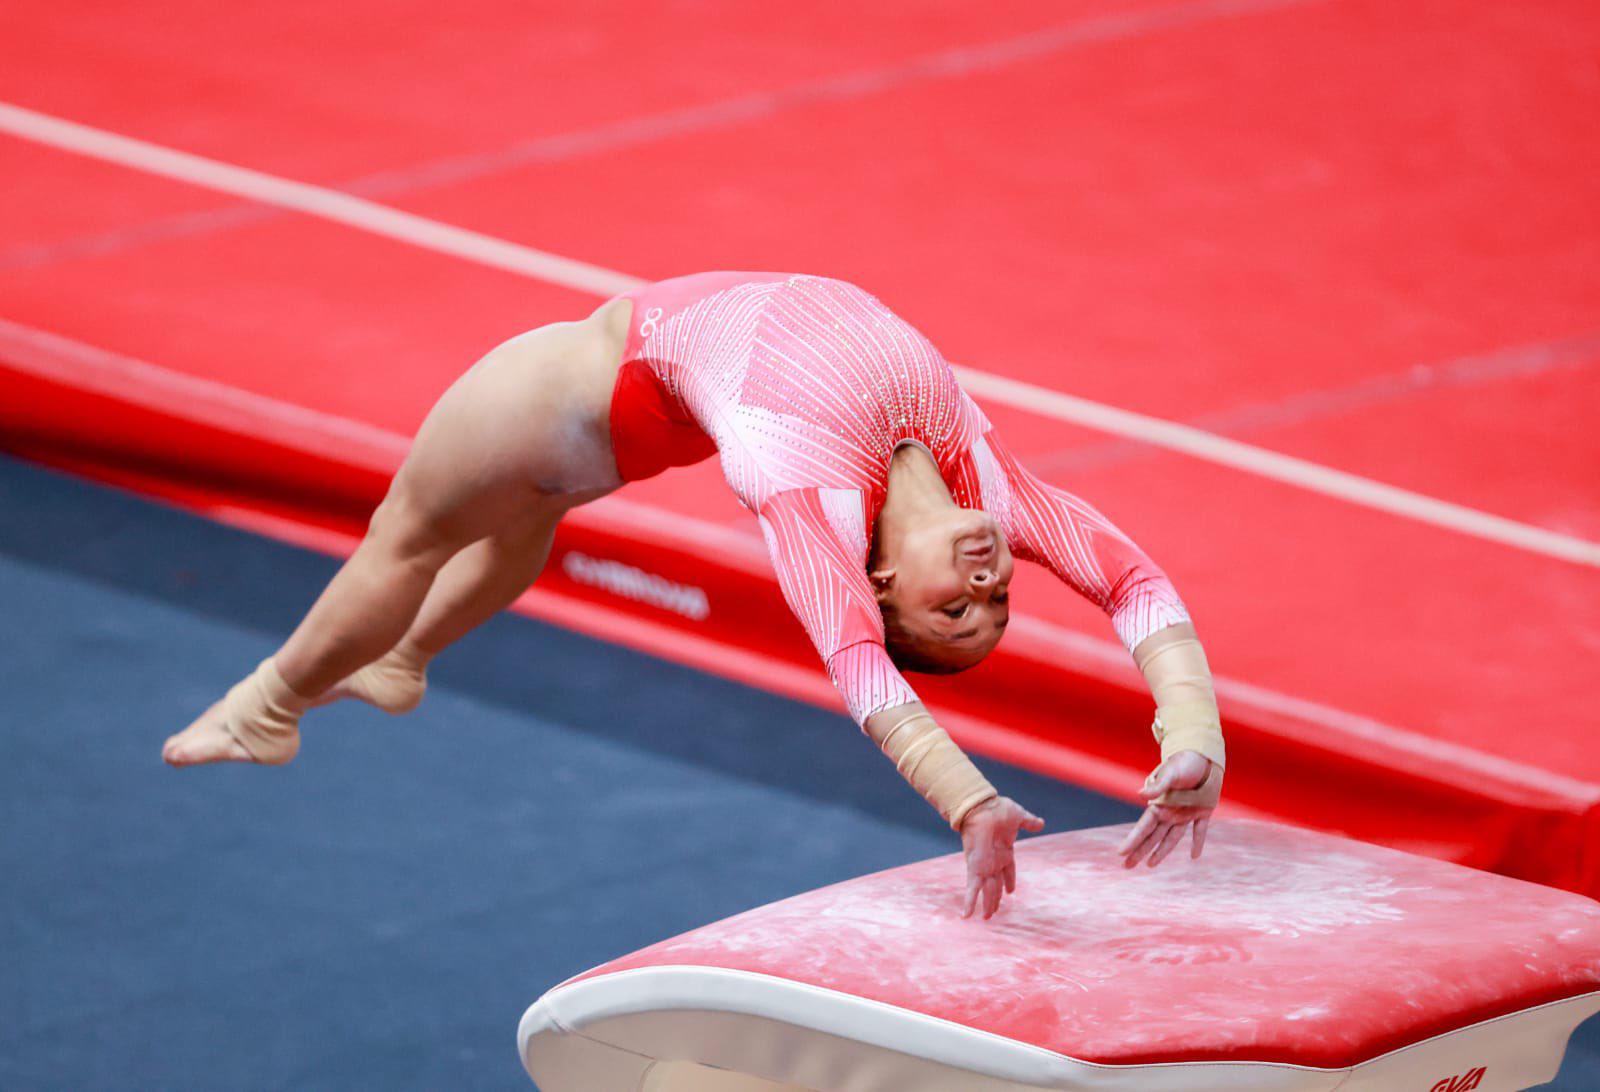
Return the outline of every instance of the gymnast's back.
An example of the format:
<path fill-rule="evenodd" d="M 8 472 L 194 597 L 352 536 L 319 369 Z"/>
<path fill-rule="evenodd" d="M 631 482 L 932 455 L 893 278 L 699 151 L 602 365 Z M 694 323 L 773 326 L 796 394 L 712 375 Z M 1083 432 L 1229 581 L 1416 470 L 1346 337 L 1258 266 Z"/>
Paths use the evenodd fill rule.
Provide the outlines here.
<path fill-rule="evenodd" d="M 665 280 L 625 295 L 634 304 L 612 408 L 612 436 L 623 480 L 633 480 L 719 452 L 725 476 L 740 499 L 757 513 L 776 494 L 796 488 L 846 489 L 881 495 L 893 449 L 909 441 L 924 447 L 948 473 L 990 426 L 978 408 L 961 390 L 947 362 L 926 337 L 861 288 L 832 278 L 780 273 L 716 272 Z"/>

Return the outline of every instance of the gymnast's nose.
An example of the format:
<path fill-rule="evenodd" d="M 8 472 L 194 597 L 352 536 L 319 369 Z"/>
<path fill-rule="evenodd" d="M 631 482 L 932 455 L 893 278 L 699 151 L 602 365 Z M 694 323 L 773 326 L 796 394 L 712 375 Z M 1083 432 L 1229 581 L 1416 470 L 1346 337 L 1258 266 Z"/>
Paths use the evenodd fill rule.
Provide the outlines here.
<path fill-rule="evenodd" d="M 974 593 L 981 593 L 992 590 L 997 581 L 997 574 L 991 569 L 981 568 L 974 571 L 968 581 Z"/>

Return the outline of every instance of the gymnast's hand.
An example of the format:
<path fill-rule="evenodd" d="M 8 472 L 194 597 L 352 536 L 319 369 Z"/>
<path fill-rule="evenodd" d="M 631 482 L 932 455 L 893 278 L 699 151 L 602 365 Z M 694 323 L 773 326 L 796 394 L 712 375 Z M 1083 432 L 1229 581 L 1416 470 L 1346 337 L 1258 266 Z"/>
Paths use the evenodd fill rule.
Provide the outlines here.
<path fill-rule="evenodd" d="M 1016 874 L 1013 846 L 1020 829 L 1035 833 L 1043 829 L 1045 822 L 1007 797 L 996 797 L 973 809 L 962 822 L 961 832 L 968 877 L 962 918 L 970 918 L 981 900 L 985 921 L 994 915 L 1001 901 L 1002 892 L 1015 892 Z"/>
<path fill-rule="evenodd" d="M 1223 770 L 1195 751 L 1181 751 L 1163 762 L 1147 779 L 1139 794 L 1149 802 L 1145 812 L 1119 848 L 1126 867 L 1132 868 L 1148 855 L 1148 867 L 1155 867 L 1181 843 L 1184 832 L 1192 827 L 1191 858 L 1198 859 L 1201 855 L 1210 818 L 1220 799 Z"/>

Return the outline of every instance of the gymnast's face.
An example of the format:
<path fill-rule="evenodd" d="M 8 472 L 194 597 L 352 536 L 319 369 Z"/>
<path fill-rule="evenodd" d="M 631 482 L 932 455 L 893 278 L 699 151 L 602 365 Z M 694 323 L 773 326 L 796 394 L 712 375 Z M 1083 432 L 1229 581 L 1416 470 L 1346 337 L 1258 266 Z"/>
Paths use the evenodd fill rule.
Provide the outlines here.
<path fill-rule="evenodd" d="M 1009 619 L 1009 586 L 1015 566 L 1006 541 L 995 521 L 984 511 L 955 508 L 923 523 L 902 537 L 894 557 L 881 557 L 871 576 L 885 617 L 887 642 L 897 661 L 909 669 L 937 673 L 959 671 L 979 663 L 997 645 Z"/>

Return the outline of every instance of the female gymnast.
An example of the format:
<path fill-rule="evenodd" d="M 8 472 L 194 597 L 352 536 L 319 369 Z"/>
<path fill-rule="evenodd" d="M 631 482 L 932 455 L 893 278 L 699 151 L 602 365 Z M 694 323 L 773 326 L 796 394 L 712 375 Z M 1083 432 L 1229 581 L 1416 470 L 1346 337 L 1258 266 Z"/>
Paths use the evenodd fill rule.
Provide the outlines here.
<path fill-rule="evenodd" d="M 1191 854 L 1198 858 L 1221 785 L 1225 757 L 1209 670 L 1185 608 L 1162 571 L 1095 509 L 1022 469 L 927 339 L 862 289 L 830 278 L 784 274 L 710 273 L 664 281 L 610 300 L 584 320 L 537 328 L 494 349 L 449 388 L 429 414 L 361 543 L 281 649 L 163 748 L 174 767 L 225 761 L 285 764 L 298 752 L 300 717 L 312 706 L 351 696 L 393 713 L 410 711 L 424 695 L 426 665 L 441 650 L 511 603 L 540 573 L 562 514 L 631 482 L 718 454 L 728 484 L 759 521 L 786 600 L 806 630 L 856 721 L 962 837 L 969 873 L 962 914 L 990 917 L 1016 882 L 1013 848 L 1019 830 L 1040 831 L 1043 821 L 995 791 L 922 706 L 900 671 L 955 673 L 983 660 L 1007 627 L 1014 556 L 1039 563 L 1105 609 L 1152 689 L 1162 761 L 1142 788 L 1149 806 L 1120 849 L 1126 865 L 1159 864 L 1192 828 Z"/>

